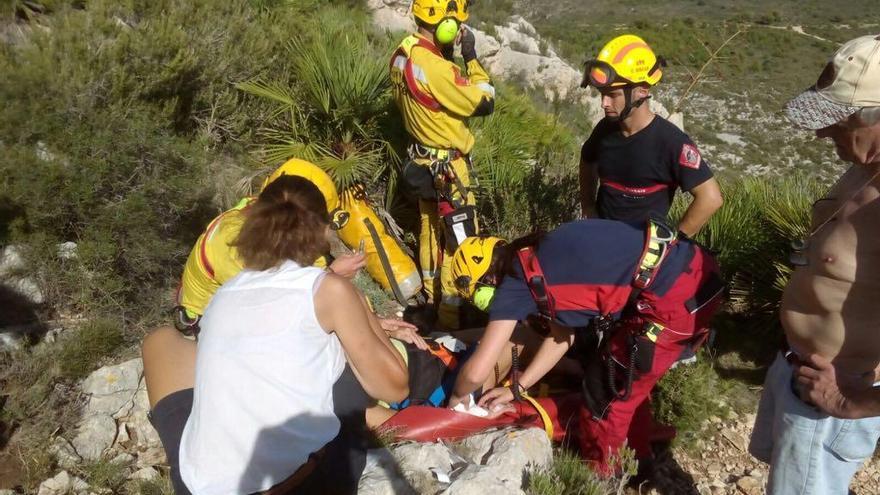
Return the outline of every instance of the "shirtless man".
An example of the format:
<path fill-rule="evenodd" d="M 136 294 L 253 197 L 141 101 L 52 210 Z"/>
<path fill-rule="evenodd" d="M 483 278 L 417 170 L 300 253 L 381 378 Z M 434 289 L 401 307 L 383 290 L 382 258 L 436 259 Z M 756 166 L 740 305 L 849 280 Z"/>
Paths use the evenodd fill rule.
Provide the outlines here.
<path fill-rule="evenodd" d="M 853 163 L 827 195 L 814 204 L 809 236 L 792 244 L 798 248 L 791 258 L 796 267 L 782 299 L 781 316 L 789 351 L 780 354 L 768 372 L 750 446 L 752 455 L 771 464 L 767 490 L 770 495 L 847 494 L 849 483 L 862 462 L 874 452 L 880 432 L 880 388 L 875 388 L 880 360 L 880 229 L 880 41 L 880 35 L 853 39 L 838 50 L 814 86 L 794 99 L 785 107 L 790 120 L 802 127 L 814 130 L 819 138 L 831 138 L 841 159 Z"/>

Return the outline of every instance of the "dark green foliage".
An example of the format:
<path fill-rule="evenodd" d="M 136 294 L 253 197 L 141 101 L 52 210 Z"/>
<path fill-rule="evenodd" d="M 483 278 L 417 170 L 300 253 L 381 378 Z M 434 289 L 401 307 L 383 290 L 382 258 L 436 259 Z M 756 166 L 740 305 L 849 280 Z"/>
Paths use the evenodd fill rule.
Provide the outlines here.
<path fill-rule="evenodd" d="M 696 239 L 715 251 L 726 280 L 730 283 L 732 310 L 749 315 L 753 327 L 778 328 L 777 315 L 782 293 L 791 271 L 788 257 L 791 251 L 791 241 L 805 237 L 809 224 L 810 204 L 819 198 L 825 187 L 822 183 L 805 175 L 795 174 L 781 178 L 750 178 L 735 182 L 724 182 L 722 186 L 725 203 L 698 235 Z M 671 214 L 674 219 L 683 213 L 685 204 L 681 195 Z"/>
<path fill-rule="evenodd" d="M 100 360 L 111 355 L 123 344 L 124 340 L 120 322 L 107 319 L 101 319 L 88 322 L 72 335 L 66 338 L 62 343 L 61 353 L 58 355 L 61 377 L 69 379 L 78 379 L 83 378 L 90 372 L 95 369 Z"/>
<path fill-rule="evenodd" d="M 472 156 L 481 187 L 478 195 L 480 209 L 485 220 L 484 231 L 511 238 L 530 232 L 537 228 L 549 229 L 574 218 L 577 199 L 577 162 L 573 136 L 567 129 L 549 116 L 538 111 L 527 97 L 506 86 L 501 86 L 495 113 L 488 117 L 471 121 L 478 141 Z"/>
<path fill-rule="evenodd" d="M 317 15 L 316 22 L 323 27 L 320 31 L 292 38 L 287 48 L 295 77 L 287 79 L 288 74 L 278 72 L 238 84 L 239 89 L 258 98 L 272 109 L 273 118 L 265 124 L 258 137 L 259 160 L 268 166 L 296 157 L 305 158 L 319 164 L 333 176 L 340 189 L 359 183 L 370 183 L 394 170 L 390 165 L 400 162 L 391 141 L 394 134 L 389 128 L 400 128 L 399 120 L 389 121 L 391 110 L 387 61 L 391 49 L 379 41 L 371 41 L 366 18 L 341 8 L 327 8 Z"/>
<path fill-rule="evenodd" d="M 631 477 L 636 474 L 637 466 L 633 451 L 626 448 L 622 449 L 620 463 L 622 474 L 616 477 L 608 478 L 601 478 L 585 466 L 584 462 L 580 457 L 564 448 L 554 450 L 553 463 L 548 469 L 530 473 L 527 492 L 530 495 L 612 495 L 621 493 Z"/>
<path fill-rule="evenodd" d="M 80 474 L 84 481 L 88 483 L 92 489 L 103 489 L 107 490 L 111 493 L 120 493 L 126 483 L 128 474 L 126 464 L 114 462 L 107 460 L 98 460 L 79 467 Z"/>
<path fill-rule="evenodd" d="M 246 162 L 243 145 L 269 114 L 262 102 L 244 101 L 233 84 L 269 71 L 289 72 L 294 68 L 282 48 L 293 33 L 305 30 L 311 13 L 323 2 L 262 2 L 257 7 L 245 0 L 227 2 L 203 1 L 116 2 L 95 0 L 78 9 L 60 2 L 25 25 L 26 38 L 0 45 L 0 101 L 0 148 L 5 158 L 0 165 L 4 205 L 0 213 L 4 220 L 0 240 L 24 244 L 26 255 L 55 308 L 70 307 L 78 311 L 117 312 L 132 321 L 148 315 L 155 320 L 157 309 L 171 304 L 167 288 L 177 279 L 190 246 L 206 223 L 226 205 L 216 202 L 247 171 L 235 162 Z M 77 260 L 59 260 L 55 246 L 64 240 L 78 243 Z"/>
<path fill-rule="evenodd" d="M 676 445 L 688 446 L 693 444 L 704 422 L 711 416 L 725 417 L 730 408 L 719 400 L 729 392 L 731 385 L 722 380 L 714 368 L 713 360 L 708 353 L 702 352 L 699 356 L 697 362 L 670 370 L 660 381 L 653 394 L 654 417 L 659 422 L 672 425 L 677 429 Z"/>

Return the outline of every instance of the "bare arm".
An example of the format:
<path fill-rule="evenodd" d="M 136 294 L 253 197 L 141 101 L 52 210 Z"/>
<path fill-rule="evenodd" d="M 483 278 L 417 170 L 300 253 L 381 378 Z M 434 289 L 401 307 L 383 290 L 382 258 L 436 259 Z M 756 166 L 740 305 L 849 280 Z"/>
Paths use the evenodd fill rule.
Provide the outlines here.
<path fill-rule="evenodd" d="M 453 392 L 448 402 L 448 407 L 453 408 L 467 396 L 482 386 L 494 369 L 500 355 L 505 350 L 517 323 L 515 320 L 500 320 L 490 322 L 486 329 L 477 349 L 462 367 L 458 375 Z"/>
<path fill-rule="evenodd" d="M 388 402 L 396 402 L 405 399 L 409 392 L 407 368 L 399 355 L 394 349 L 372 312 L 367 309 L 364 299 L 350 282 L 339 276 L 328 273 L 322 282 L 315 296 L 315 307 L 318 320 L 323 328 L 334 331 L 339 339 L 355 374 L 364 389 L 371 397 Z"/>
<path fill-rule="evenodd" d="M 693 200 L 687 209 L 680 222 L 678 227 L 679 231 L 691 238 L 697 234 L 702 227 L 707 223 L 709 219 L 723 204 L 723 200 L 718 182 L 714 178 L 710 178 L 694 188 L 689 192 L 693 195 Z"/>
<path fill-rule="evenodd" d="M 520 378 L 519 383 L 525 389 L 531 387 L 547 374 L 562 358 L 574 342 L 574 333 L 572 329 L 551 323 L 551 331 L 544 339 L 536 354 Z M 513 400 L 513 393 L 506 387 L 499 387 L 483 395 L 480 400 L 480 404 L 493 412 Z"/>
<path fill-rule="evenodd" d="M 588 163 L 582 157 L 580 162 L 579 173 L 580 190 L 581 198 L 582 217 L 587 218 L 591 218 L 596 217 L 596 201 L 598 185 L 598 175 L 595 163 Z"/>

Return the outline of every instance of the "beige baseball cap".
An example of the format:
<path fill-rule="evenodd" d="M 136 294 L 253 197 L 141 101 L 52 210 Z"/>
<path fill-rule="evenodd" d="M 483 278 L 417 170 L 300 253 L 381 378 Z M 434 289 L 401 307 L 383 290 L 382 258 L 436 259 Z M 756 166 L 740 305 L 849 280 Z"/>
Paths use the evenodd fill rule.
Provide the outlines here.
<path fill-rule="evenodd" d="M 814 130 L 824 128 L 846 119 L 859 110 L 866 107 L 880 107 L 880 35 L 868 35 L 849 41 L 839 49 L 828 63 L 814 86 L 808 89 L 790 101 L 785 108 L 788 117 L 792 122 L 801 127 Z"/>

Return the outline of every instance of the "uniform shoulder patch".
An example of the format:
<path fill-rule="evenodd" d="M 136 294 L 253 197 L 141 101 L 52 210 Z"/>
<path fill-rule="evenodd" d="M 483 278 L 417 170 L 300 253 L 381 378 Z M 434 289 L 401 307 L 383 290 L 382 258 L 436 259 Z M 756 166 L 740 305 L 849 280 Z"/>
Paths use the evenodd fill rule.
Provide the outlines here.
<path fill-rule="evenodd" d="M 682 147 L 679 159 L 679 162 L 682 166 L 693 169 L 699 169 L 701 161 L 701 156 L 697 148 L 690 144 L 685 143 Z"/>

